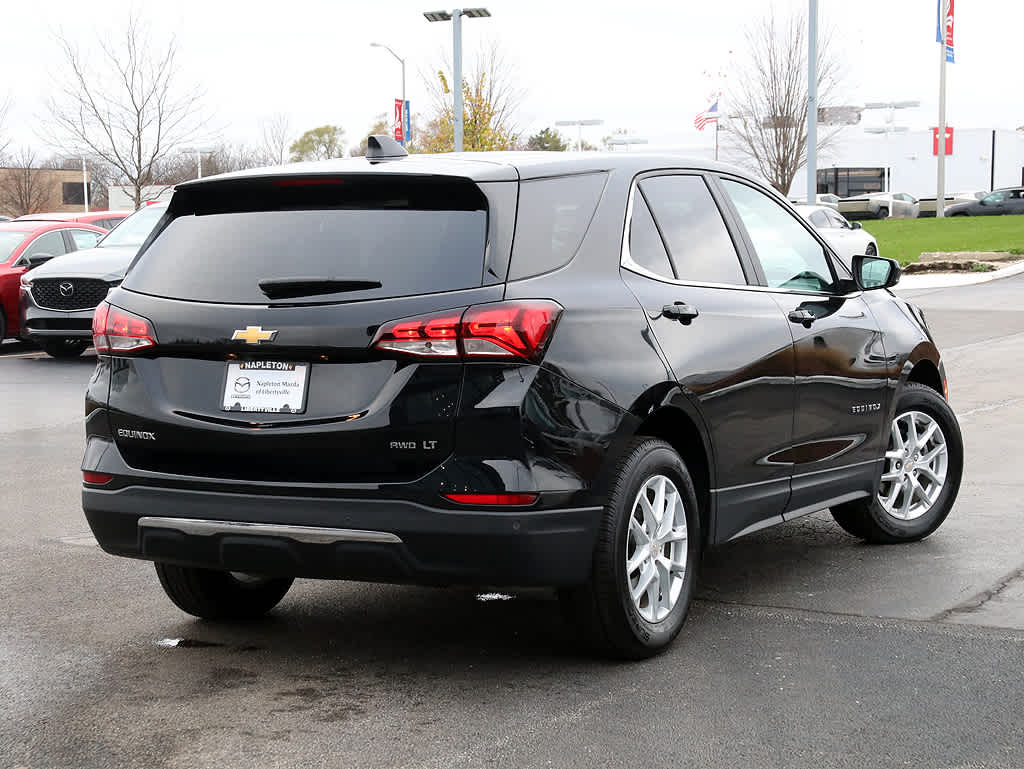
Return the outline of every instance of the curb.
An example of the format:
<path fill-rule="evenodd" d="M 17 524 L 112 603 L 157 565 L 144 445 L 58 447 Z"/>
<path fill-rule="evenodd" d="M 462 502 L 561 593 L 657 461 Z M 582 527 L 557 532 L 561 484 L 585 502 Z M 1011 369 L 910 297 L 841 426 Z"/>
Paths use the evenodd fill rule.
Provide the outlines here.
<path fill-rule="evenodd" d="M 961 273 L 918 273 L 902 276 L 895 290 L 909 290 L 929 288 L 940 288 L 987 283 L 996 280 L 1015 276 L 1024 273 L 1024 262 L 991 272 L 981 273 L 971 273 L 965 271 Z"/>

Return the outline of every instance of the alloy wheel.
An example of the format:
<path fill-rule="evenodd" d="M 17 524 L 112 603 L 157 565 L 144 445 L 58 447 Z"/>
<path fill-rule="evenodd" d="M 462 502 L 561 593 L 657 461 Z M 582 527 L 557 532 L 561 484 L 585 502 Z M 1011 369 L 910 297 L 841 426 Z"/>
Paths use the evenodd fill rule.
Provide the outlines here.
<path fill-rule="evenodd" d="M 670 614 L 682 591 L 687 567 L 687 530 L 686 513 L 681 495 L 672 481 L 664 475 L 655 475 L 648 479 L 639 490 L 632 507 L 626 541 L 626 574 L 627 588 L 636 609 L 645 620 L 652 623 L 660 622 Z"/>
<path fill-rule="evenodd" d="M 945 436 L 937 421 L 928 414 L 920 411 L 909 411 L 897 416 L 892 423 L 889 443 L 885 458 L 885 465 L 878 494 L 878 502 L 890 516 L 902 521 L 910 521 L 919 518 L 931 509 L 944 488 L 949 457 Z"/>

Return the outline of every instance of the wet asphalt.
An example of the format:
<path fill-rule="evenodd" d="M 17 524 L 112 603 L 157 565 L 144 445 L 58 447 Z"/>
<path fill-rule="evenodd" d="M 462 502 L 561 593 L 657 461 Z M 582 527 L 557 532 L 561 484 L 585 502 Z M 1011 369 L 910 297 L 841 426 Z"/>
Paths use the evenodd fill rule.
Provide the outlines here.
<path fill-rule="evenodd" d="M 610 664 L 583 654 L 551 595 L 543 591 L 513 592 L 507 601 L 468 590 L 301 581 L 264 621 L 234 625 L 196 621 L 179 612 L 163 595 L 150 564 L 109 557 L 96 548 L 80 510 L 78 469 L 82 448 L 82 394 L 93 360 L 57 361 L 10 342 L 0 348 L 0 759 L 0 769 L 19 767 L 667 767 L 1024 767 L 1024 389 L 1024 276 L 976 286 L 906 292 L 926 313 L 946 362 L 952 400 L 961 420 L 967 454 L 964 484 L 952 515 L 933 537 L 909 546 L 869 547 L 846 535 L 822 512 L 721 547 L 706 555 L 698 598 L 682 634 L 668 653 L 644 663 Z"/>

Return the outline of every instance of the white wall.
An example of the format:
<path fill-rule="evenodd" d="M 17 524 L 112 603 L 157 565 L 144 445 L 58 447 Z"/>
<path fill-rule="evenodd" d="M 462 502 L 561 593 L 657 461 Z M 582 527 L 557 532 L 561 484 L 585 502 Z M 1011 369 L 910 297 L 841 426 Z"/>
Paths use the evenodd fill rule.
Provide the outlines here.
<path fill-rule="evenodd" d="M 843 167 L 882 167 L 889 165 L 892 170 L 892 189 L 919 197 L 936 197 L 937 159 L 932 153 L 932 131 L 916 131 L 888 136 L 864 133 L 862 127 L 854 126 L 842 129 L 834 146 L 819 157 L 818 168 Z M 946 158 L 946 193 L 990 190 L 992 131 L 985 129 L 954 131 L 954 154 Z M 995 187 L 1021 185 L 1024 167 L 1024 132 L 1000 130 L 996 132 Z M 806 167 L 797 174 L 789 197 L 806 197 Z"/>

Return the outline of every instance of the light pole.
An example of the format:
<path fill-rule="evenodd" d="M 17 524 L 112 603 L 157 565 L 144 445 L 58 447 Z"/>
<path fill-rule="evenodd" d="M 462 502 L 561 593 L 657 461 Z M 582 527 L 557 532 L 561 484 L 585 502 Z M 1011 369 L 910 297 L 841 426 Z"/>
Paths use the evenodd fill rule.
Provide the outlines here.
<path fill-rule="evenodd" d="M 812 205 L 816 203 L 817 173 L 816 161 L 817 143 L 817 58 L 818 6 L 817 0 L 809 0 L 808 63 L 807 137 L 807 202 Z"/>
<path fill-rule="evenodd" d="M 186 148 L 182 148 L 182 152 L 189 153 L 194 153 L 196 157 L 197 167 L 197 179 L 202 179 L 202 172 L 201 159 L 203 154 L 210 154 L 214 152 L 216 148 L 208 147 L 188 147 Z"/>
<path fill-rule="evenodd" d="M 582 151 L 582 126 L 603 125 L 604 121 L 599 119 L 585 119 L 581 120 L 562 120 L 554 122 L 556 126 L 577 126 L 578 130 L 577 151 Z"/>
<path fill-rule="evenodd" d="M 625 137 L 620 136 L 609 138 L 607 143 L 611 146 L 615 146 L 626 145 L 626 151 L 629 151 L 631 145 L 635 144 L 639 145 L 648 143 L 647 138 Z"/>
<path fill-rule="evenodd" d="M 404 113 L 407 107 L 406 94 L 405 59 L 399 56 L 388 46 L 382 43 L 372 42 L 370 47 L 378 47 L 387 50 L 394 58 L 398 60 L 401 66 L 401 95 L 403 115 L 403 121 L 406 117 Z M 401 143 L 404 146 L 407 140 L 403 129 L 403 139 Z M 411 126 L 411 115 L 408 120 Z"/>
<path fill-rule="evenodd" d="M 463 116 L 461 26 L 462 17 L 477 18 L 490 17 L 490 12 L 485 8 L 478 8 L 460 9 L 456 8 L 450 12 L 442 11 L 424 12 L 424 17 L 430 22 L 453 21 L 453 71 L 454 107 L 453 111 L 454 151 L 460 153 L 463 149 Z"/>

